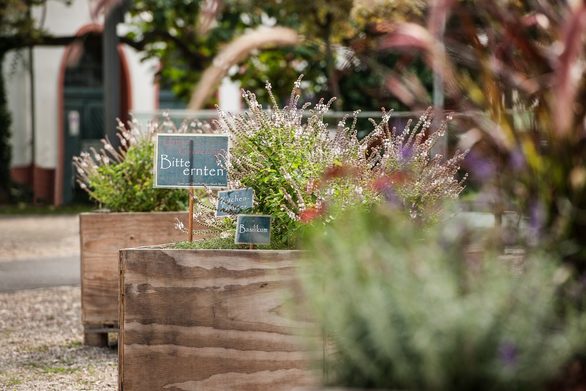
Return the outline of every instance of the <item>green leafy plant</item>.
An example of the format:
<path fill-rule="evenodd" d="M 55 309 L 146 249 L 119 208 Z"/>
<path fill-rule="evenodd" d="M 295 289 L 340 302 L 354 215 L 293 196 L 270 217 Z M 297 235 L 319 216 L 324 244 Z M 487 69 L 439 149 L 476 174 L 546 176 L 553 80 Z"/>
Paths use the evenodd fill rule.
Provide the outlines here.
<path fill-rule="evenodd" d="M 431 131 L 431 112 L 427 110 L 413 127 L 410 121 L 404 130 L 388 129 L 389 113 L 384 111 L 381 123 L 373 122 L 374 129 L 366 138 L 358 139 L 356 128 L 356 115 L 348 125 L 348 118 L 341 119 L 336 129 L 330 129 L 323 119 L 332 102 L 319 101 L 313 108 L 309 103 L 299 107 L 300 96 L 297 92 L 302 80 L 297 80 L 287 106 L 281 108 L 272 93 L 270 84 L 267 84 L 267 92 L 272 102 L 270 110 L 264 110 L 252 92 L 245 91 L 243 95 L 250 110 L 235 116 L 219 112 L 218 129 L 229 135 L 231 145 L 229 155 L 221 157 L 229 172 L 230 188 L 249 187 L 255 191 L 255 205 L 250 212 L 271 215 L 273 219 L 272 234 L 274 248 L 295 248 L 300 231 L 306 222 L 321 214 L 325 204 L 336 199 L 340 205 L 374 204 L 385 198 L 384 190 L 387 184 L 392 184 L 399 190 L 395 193 L 402 205 L 415 218 L 425 219 L 432 216 L 435 208 L 446 199 L 456 198 L 462 189 L 462 184 L 455 176 L 464 153 L 457 153 L 449 159 L 430 153 L 437 139 L 443 135 L 446 125 L 442 123 L 436 131 Z M 213 217 L 213 206 L 201 204 L 196 213 L 196 220 L 221 236 L 230 237 L 233 226 L 228 219 L 218 220 Z M 209 193 L 210 201 L 215 196 Z"/>
<path fill-rule="evenodd" d="M 179 189 L 159 189 L 153 188 L 153 167 L 154 147 L 153 136 L 158 132 L 177 132 L 196 131 L 186 124 L 177 129 L 172 121 L 168 119 L 159 124 L 150 124 L 149 129 L 145 130 L 141 129 L 137 122 L 131 122 L 129 130 L 120 123 L 118 135 L 121 144 L 116 148 L 107 138 L 102 140 L 103 148 L 99 150 L 91 149 L 74 158 L 74 162 L 77 172 L 78 183 L 89 195 L 103 207 L 115 212 L 173 211 L 186 209 L 188 198 L 187 191 Z"/>
<path fill-rule="evenodd" d="M 308 255 L 301 265 L 301 278 L 305 300 L 304 312 L 309 309 L 315 320 L 314 334 L 322 332 L 328 341 L 324 372 L 328 384 L 365 388 L 413 390 L 493 390 L 497 389 L 542 390 L 585 346 L 586 318 L 565 305 L 557 293 L 571 281 L 570 271 L 547 255 L 530 254 L 525 257 L 499 257 L 490 253 L 480 256 L 467 252 L 470 238 L 464 225 L 456 221 L 422 225 L 384 204 L 377 208 L 355 207 L 347 210 L 325 229 L 321 224 L 307 236 Z"/>

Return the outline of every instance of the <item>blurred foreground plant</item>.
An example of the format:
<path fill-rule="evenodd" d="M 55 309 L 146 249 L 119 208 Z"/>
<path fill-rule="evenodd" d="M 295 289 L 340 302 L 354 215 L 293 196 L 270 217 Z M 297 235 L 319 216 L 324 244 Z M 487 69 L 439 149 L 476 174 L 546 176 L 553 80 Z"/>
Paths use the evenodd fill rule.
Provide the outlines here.
<path fill-rule="evenodd" d="M 586 147 L 586 52 L 584 42 L 586 31 L 586 3 L 579 1 L 454 1 L 434 0 L 431 5 L 426 24 L 405 23 L 397 25 L 382 41 L 382 47 L 396 50 L 417 48 L 424 52 L 430 66 L 443 77 L 447 103 L 459 111 L 477 110 L 469 119 L 473 126 L 463 139 L 470 144 L 476 144 L 471 153 L 468 168 L 475 177 L 493 189 L 498 213 L 505 209 L 516 208 L 527 217 L 535 243 L 549 247 L 582 272 L 586 273 Z M 445 35 L 438 40 L 442 25 L 446 21 Z"/>
<path fill-rule="evenodd" d="M 467 252 L 470 238 L 465 227 L 456 221 L 424 226 L 391 208 L 380 206 L 376 208 L 358 207 L 347 209 L 335 221 L 324 228 L 321 224 L 307 235 L 308 254 L 301 265 L 301 279 L 306 299 L 304 310 L 309 309 L 316 321 L 316 333 L 323 332 L 328 342 L 324 371 L 327 383 L 343 386 L 411 390 L 542 390 L 586 345 L 586 318 L 561 301 L 557 292 L 571 282 L 569 270 L 545 254 L 530 254 L 526 258 L 502 257 L 489 253 L 479 257 Z"/>

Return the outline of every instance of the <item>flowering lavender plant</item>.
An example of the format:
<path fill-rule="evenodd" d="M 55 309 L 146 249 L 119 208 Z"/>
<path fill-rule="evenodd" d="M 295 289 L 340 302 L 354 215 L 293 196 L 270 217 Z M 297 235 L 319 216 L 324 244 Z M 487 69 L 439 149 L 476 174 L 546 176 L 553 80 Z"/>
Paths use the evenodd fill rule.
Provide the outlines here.
<path fill-rule="evenodd" d="M 299 231 L 303 223 L 323 214 L 328 203 L 336 199 L 337 205 L 376 204 L 392 191 L 401 205 L 414 217 L 425 219 L 446 199 L 458 197 L 463 184 L 454 177 L 463 154 L 459 153 L 447 160 L 440 156 L 431 156 L 431 149 L 436 141 L 445 131 L 445 123 L 435 132 L 431 132 L 431 111 L 426 111 L 416 125 L 411 129 L 411 121 L 403 131 L 388 128 L 390 113 L 384 112 L 380 123 L 373 122 L 374 130 L 362 140 L 357 138 L 356 114 L 352 118 L 346 117 L 339 122 L 336 129 L 330 129 L 323 119 L 333 100 L 326 102 L 322 100 L 312 107 L 310 103 L 299 106 L 300 78 L 295 84 L 287 105 L 281 109 L 272 93 L 270 83 L 266 88 L 272 104 L 269 110 L 264 110 L 253 93 L 246 91 L 242 95 L 250 110 L 236 116 L 219 111 L 218 130 L 229 135 L 231 144 L 230 154 L 221 157 L 230 174 L 230 188 L 251 187 L 255 193 L 254 213 L 273 215 L 273 247 L 295 247 Z M 233 227 L 225 221 L 214 220 L 210 205 L 202 205 L 195 214 L 198 222 L 228 238 Z M 331 220 L 334 216 L 326 215 L 325 221 Z"/>

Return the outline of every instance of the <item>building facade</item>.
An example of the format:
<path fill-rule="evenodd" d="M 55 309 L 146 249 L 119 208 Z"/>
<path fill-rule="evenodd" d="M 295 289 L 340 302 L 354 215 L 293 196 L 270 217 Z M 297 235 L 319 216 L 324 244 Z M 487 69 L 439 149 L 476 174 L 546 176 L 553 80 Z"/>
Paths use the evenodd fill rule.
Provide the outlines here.
<path fill-rule="evenodd" d="M 69 6 L 61 2 L 47 2 L 46 6 L 33 10 L 47 32 L 54 36 L 78 36 L 84 38 L 68 46 L 62 47 L 37 47 L 10 52 L 6 58 L 3 67 L 9 109 L 12 117 L 11 136 L 12 155 L 11 174 L 14 181 L 32 188 L 35 200 L 58 205 L 75 201 L 74 175 L 71 158 L 81 151 L 99 143 L 104 134 L 102 52 L 103 19 L 92 20 L 90 10 L 90 0 L 73 0 Z M 141 61 L 141 55 L 129 46 L 120 43 L 118 47 L 121 75 L 119 90 L 122 119 L 126 119 L 130 111 L 152 111 L 158 109 L 158 88 L 154 77 L 159 65 L 156 61 Z"/>

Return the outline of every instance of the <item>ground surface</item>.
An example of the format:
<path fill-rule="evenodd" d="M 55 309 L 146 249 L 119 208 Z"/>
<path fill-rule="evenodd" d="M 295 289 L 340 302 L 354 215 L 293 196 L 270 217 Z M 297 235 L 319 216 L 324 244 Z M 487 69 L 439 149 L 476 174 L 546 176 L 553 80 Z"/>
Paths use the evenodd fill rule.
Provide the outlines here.
<path fill-rule="evenodd" d="M 91 390 L 100 391 L 117 390 L 117 354 L 115 348 L 91 348 L 82 346 L 83 333 L 80 318 L 80 291 L 78 287 L 59 287 L 4 293 L 0 293 L 0 391 L 34 390 L 45 391 L 57 390 L 64 391 L 69 390 L 74 391 Z"/>
<path fill-rule="evenodd" d="M 117 390 L 117 353 L 115 348 L 84 348 L 80 311 L 79 262 L 79 235 L 77 215 L 60 216 L 0 216 L 0 391 L 53 391 L 79 391 L 88 390 L 102 391 Z M 25 289 L 32 287 L 49 287 L 40 289 Z M 78 286 L 53 286 L 66 284 Z"/>
<path fill-rule="evenodd" d="M 78 215 L 48 216 L 0 216 L 0 292 L 46 287 L 69 285 L 79 285 L 80 278 L 79 243 L 79 228 Z"/>
<path fill-rule="evenodd" d="M 79 256 L 79 215 L 66 215 L 64 216 L 52 216 L 0 217 L 0 262 L 24 261 L 34 259 Z"/>

